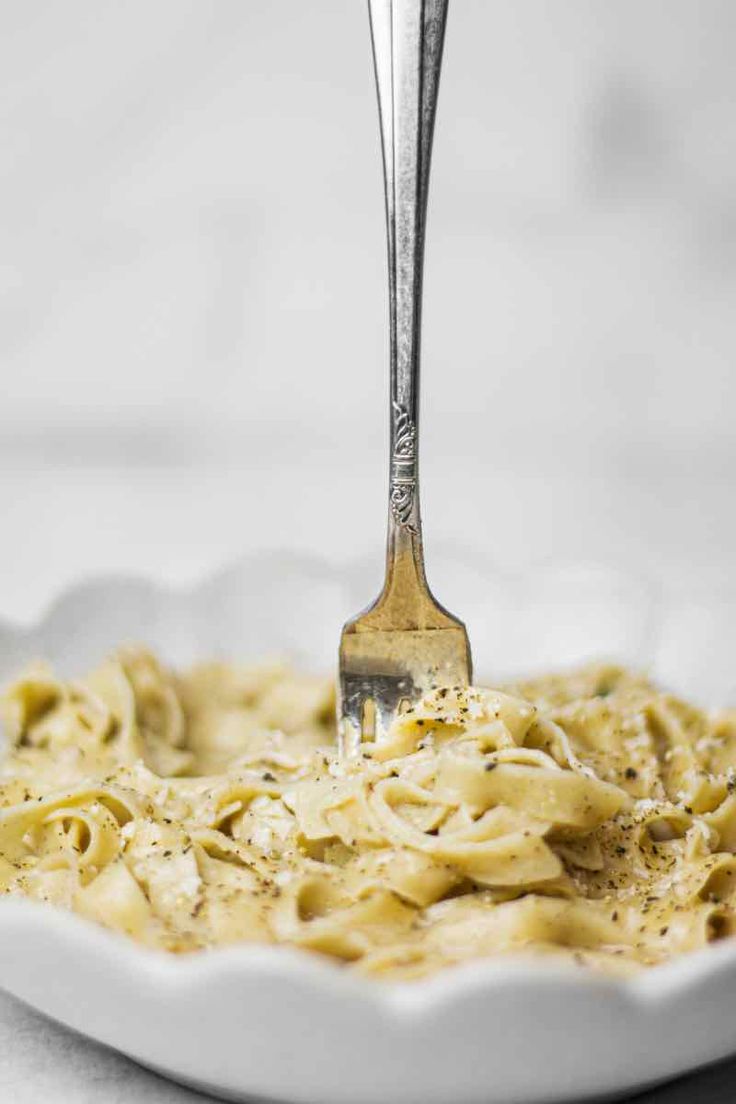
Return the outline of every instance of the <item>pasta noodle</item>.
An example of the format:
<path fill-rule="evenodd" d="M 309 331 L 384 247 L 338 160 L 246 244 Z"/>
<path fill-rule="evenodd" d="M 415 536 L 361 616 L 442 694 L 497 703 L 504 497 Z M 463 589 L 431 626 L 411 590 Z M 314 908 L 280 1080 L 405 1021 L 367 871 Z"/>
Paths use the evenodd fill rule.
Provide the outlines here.
<path fill-rule="evenodd" d="M 286 943 L 326 955 L 367 976 L 417 978 L 454 963 L 509 952 L 570 958 L 593 969 L 626 973 L 731 935 L 736 929 L 736 711 L 703 712 L 622 668 L 598 666 L 524 682 L 501 690 L 441 688 L 398 717 L 384 739 L 363 744 L 360 756 L 343 763 L 334 746 L 334 696 L 331 681 L 300 674 L 280 665 L 249 667 L 212 663 L 175 675 L 142 648 L 125 648 L 81 680 L 62 681 L 43 665 L 31 667 L 4 693 L 2 708 L 7 746 L 0 768 L 0 890 L 67 908 L 154 948 L 181 953 L 235 942 Z"/>

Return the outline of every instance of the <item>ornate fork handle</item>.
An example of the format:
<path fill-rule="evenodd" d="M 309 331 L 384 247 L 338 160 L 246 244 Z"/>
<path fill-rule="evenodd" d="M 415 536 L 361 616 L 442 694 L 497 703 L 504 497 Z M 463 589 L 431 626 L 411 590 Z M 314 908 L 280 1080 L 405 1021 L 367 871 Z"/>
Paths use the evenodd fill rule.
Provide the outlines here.
<path fill-rule="evenodd" d="M 369 0 L 369 6 L 382 138 L 388 246 L 390 311 L 391 443 L 386 591 L 391 591 L 391 582 L 398 560 L 408 558 L 414 566 L 417 581 L 424 589 L 418 480 L 418 436 L 421 303 L 427 192 L 434 121 L 448 0 Z"/>

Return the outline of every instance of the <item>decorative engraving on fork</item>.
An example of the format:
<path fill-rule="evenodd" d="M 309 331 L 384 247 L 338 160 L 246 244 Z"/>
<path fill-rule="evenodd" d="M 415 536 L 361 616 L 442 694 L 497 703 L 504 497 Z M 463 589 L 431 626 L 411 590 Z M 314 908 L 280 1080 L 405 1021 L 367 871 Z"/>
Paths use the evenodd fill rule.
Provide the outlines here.
<path fill-rule="evenodd" d="M 416 495 L 417 473 L 417 445 L 416 428 L 406 408 L 394 400 L 392 406 L 394 421 L 394 446 L 391 458 L 390 481 L 390 509 L 396 523 L 412 533 L 417 533 L 417 526 L 412 520 Z"/>

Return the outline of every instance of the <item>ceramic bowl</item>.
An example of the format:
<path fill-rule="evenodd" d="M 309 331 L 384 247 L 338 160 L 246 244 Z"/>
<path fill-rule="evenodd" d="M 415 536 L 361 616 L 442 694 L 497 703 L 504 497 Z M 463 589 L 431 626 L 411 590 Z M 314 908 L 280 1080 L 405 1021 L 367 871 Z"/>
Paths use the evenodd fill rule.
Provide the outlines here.
<path fill-rule="evenodd" d="M 52 907 L 8 899 L 0 901 L 0 986 L 49 1016 L 177 1080 L 225 1097 L 324 1104 L 528 1104 L 624 1094 L 736 1051 L 736 943 L 723 943 L 627 980 L 599 978 L 573 966 L 501 958 L 455 968 L 426 981 L 392 984 L 354 977 L 329 961 L 287 948 L 242 946 L 181 957 L 154 952 Z M 0 626 L 0 677 L 7 679 L 28 659 L 45 656 L 66 673 L 80 673 L 122 641 L 145 641 L 174 664 L 214 655 L 252 659 L 283 654 L 314 670 L 333 667 L 340 624 L 370 599 L 379 581 L 355 564 L 351 571 L 286 552 L 254 556 L 186 591 L 132 578 L 99 579 L 69 589 L 36 626 Z M 676 690 L 716 704 L 736 700 L 733 666 L 736 604 L 730 594 L 661 593 L 650 581 L 600 566 L 549 567 L 513 577 L 471 563 L 467 557 L 445 554 L 429 565 L 438 595 L 469 624 L 479 680 L 487 681 L 591 658 L 613 658 L 648 667 Z"/>

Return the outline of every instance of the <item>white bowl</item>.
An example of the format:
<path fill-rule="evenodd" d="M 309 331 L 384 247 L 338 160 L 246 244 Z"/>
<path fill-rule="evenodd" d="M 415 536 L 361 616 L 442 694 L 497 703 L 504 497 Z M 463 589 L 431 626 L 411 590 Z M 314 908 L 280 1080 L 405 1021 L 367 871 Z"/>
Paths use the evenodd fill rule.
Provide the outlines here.
<path fill-rule="evenodd" d="M 393 985 L 358 978 L 315 956 L 283 948 L 242 946 L 178 958 L 151 951 L 49 906 L 8 899 L 0 900 L 0 985 L 36 1009 L 166 1075 L 222 1096 L 327 1104 L 481 1104 L 522 1104 L 626 1093 L 736 1051 L 736 942 L 721 944 L 628 980 L 600 979 L 578 968 L 502 958 L 456 968 L 426 981 Z M 6 679 L 31 657 L 47 656 L 64 671 L 79 673 L 121 641 L 144 640 L 174 664 L 213 654 L 245 658 L 284 653 L 315 670 L 334 664 L 339 625 L 372 596 L 361 570 L 341 573 L 330 565 L 287 553 L 256 556 L 186 592 L 134 579 L 99 580 L 69 590 L 36 627 L 0 626 L 0 676 Z M 678 690 L 717 702 L 735 699 L 732 668 L 734 596 L 664 596 L 645 581 L 603 567 L 549 568 L 513 578 L 470 566 L 466 558 L 446 556 L 435 560 L 431 577 L 450 608 L 467 617 L 479 674 L 496 677 L 603 656 L 647 665 Z"/>

